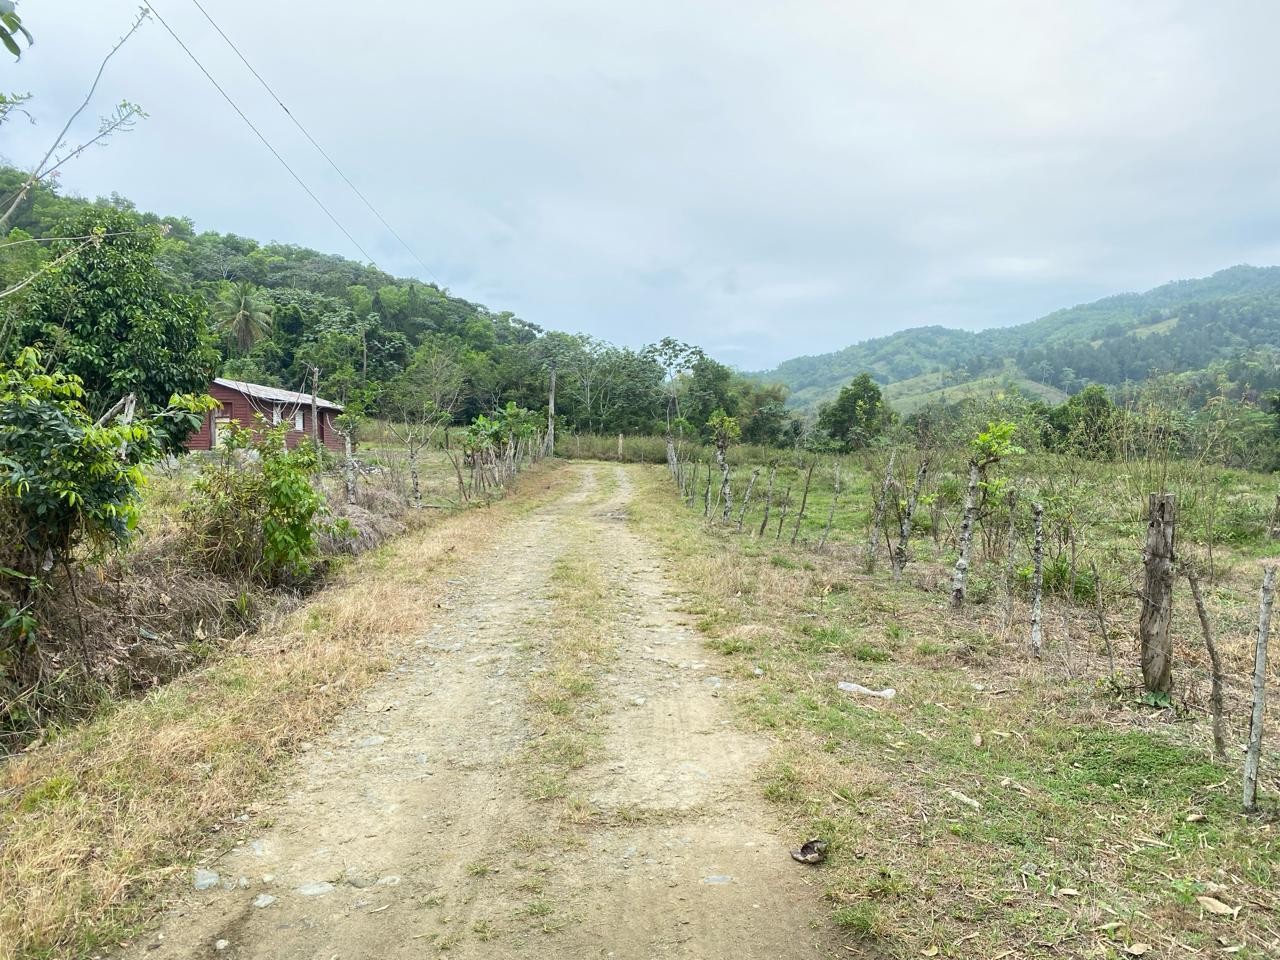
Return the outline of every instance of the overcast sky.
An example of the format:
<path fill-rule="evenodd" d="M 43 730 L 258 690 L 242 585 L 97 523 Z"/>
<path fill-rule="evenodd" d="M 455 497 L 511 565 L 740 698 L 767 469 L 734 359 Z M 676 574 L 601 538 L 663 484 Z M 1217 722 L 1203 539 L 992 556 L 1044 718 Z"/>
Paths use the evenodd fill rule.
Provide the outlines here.
<path fill-rule="evenodd" d="M 203 0 L 225 31 L 432 270 L 425 273 L 316 155 L 188 0 L 162 0 L 156 8 L 384 269 L 439 282 L 454 292 L 537 323 L 635 345 L 670 334 L 703 345 L 724 361 L 750 369 L 921 324 L 980 328 L 1032 319 L 1058 307 L 1245 263 L 1280 263 L 1280 123 L 1277 114 L 1279 5 L 1270 0 L 1081 0 L 924 2 L 491 0 Z M 122 97 L 139 102 L 151 116 L 134 131 L 68 166 L 62 188 L 88 197 L 119 191 L 145 209 L 191 216 L 198 226 L 360 257 L 219 96 L 158 23 L 149 22 L 109 66 L 94 107 L 99 115 Z M 0 128 L 0 156 L 30 166 L 85 90 L 101 56 L 136 14 L 135 0 L 27 0 L 18 5 L 38 43 L 16 64 L 0 58 L 0 88 L 32 91 L 38 126 L 13 121 Z"/>

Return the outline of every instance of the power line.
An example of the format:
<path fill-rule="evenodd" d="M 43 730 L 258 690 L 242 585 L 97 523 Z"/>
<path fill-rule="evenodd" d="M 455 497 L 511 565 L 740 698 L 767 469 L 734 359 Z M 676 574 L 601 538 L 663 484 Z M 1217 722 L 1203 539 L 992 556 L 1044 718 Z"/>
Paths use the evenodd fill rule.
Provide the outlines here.
<path fill-rule="evenodd" d="M 350 178 L 343 171 L 324 148 L 316 140 L 284 103 L 274 90 L 245 57 L 238 47 L 211 16 L 198 0 L 192 1 L 209 23 L 230 47 L 245 66 L 305 137 L 356 195 L 399 243 L 420 265 L 427 274 L 439 285 L 439 281 L 432 270 L 409 245 Z"/>
<path fill-rule="evenodd" d="M 293 169 L 276 149 L 258 129 L 237 104 L 169 25 L 149 1 L 148 7 L 165 29 L 241 118 L 280 163 L 369 263 L 378 269 L 377 264 L 347 229 Z"/>

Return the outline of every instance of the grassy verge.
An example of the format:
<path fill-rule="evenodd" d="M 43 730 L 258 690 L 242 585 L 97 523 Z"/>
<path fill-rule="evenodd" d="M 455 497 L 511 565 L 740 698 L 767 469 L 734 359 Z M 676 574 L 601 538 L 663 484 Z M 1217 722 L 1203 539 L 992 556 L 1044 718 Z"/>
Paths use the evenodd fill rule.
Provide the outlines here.
<path fill-rule="evenodd" d="M 520 480 L 520 494 L 488 508 L 468 511 L 391 542 L 353 561 L 333 584 L 274 628 L 264 630 L 237 649 L 139 700 L 119 702 L 39 749 L 8 761 L 0 769 L 0 959 L 86 955 L 121 939 L 150 910 L 150 895 L 186 866 L 188 855 L 209 829 L 240 814 L 280 764 L 371 684 L 431 619 L 452 566 L 484 545 L 498 527 L 545 499 L 566 482 L 566 471 L 546 466 Z"/>
<path fill-rule="evenodd" d="M 551 598 L 555 605 L 541 659 L 541 670 L 529 680 L 529 725 L 539 735 L 532 741 L 527 754 L 527 787 L 532 798 L 555 803 L 555 815 L 573 822 L 584 822 L 592 816 L 587 802 L 572 790 L 571 775 L 599 757 L 601 720 L 604 710 L 599 699 L 599 678 L 617 654 L 609 636 L 602 634 L 601 625 L 615 621 L 613 594 L 588 546 L 585 525 L 575 517 L 568 520 L 561 533 L 566 543 L 576 545 L 555 562 L 551 574 Z M 617 479 L 607 474 L 598 478 L 589 503 L 600 504 L 612 493 Z"/>
<path fill-rule="evenodd" d="M 745 691 L 736 704 L 744 721 L 774 737 L 778 745 L 760 786 L 797 836 L 825 836 L 832 844 L 829 860 L 820 869 L 833 920 L 854 942 L 871 943 L 892 956 L 1098 957 L 1206 955 L 1230 948 L 1240 957 L 1280 956 L 1280 840 L 1274 815 L 1254 820 L 1239 814 L 1238 769 L 1209 763 L 1207 724 L 1163 722 L 1160 715 L 1101 695 L 1094 681 L 1073 679 L 1050 662 L 1034 664 L 977 616 L 949 614 L 945 593 L 860 575 L 849 561 L 717 533 L 688 512 L 672 508 L 676 496 L 661 468 L 638 468 L 633 523 L 664 546 L 694 603 L 708 644 L 729 657 Z M 835 689 L 839 679 L 898 691 L 892 701 L 850 696 Z"/>

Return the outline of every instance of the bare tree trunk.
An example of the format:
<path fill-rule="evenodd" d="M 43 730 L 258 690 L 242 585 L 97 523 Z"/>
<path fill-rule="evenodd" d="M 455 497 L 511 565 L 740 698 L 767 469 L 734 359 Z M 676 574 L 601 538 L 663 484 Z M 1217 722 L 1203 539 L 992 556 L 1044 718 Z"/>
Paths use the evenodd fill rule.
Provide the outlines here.
<path fill-rule="evenodd" d="M 1095 564 L 1091 560 L 1090 567 L 1095 585 L 1095 601 L 1100 630 L 1103 637 L 1109 664 L 1109 677 L 1114 677 L 1116 672 L 1114 652 L 1110 637 L 1105 614 L 1102 593 L 1101 579 Z"/>
<path fill-rule="evenodd" d="M 319 450 L 318 415 L 318 395 L 320 372 L 318 367 L 312 365 L 312 389 L 310 398 L 311 414 L 311 438 L 314 446 Z"/>
<path fill-rule="evenodd" d="M 1139 628 L 1142 673 L 1147 690 L 1168 694 L 1172 687 L 1172 644 L 1170 632 L 1172 609 L 1173 568 L 1175 555 L 1176 499 L 1171 495 L 1151 493 L 1149 497 L 1149 522 L 1144 557 L 1145 579 Z"/>
<path fill-rule="evenodd" d="M 881 486 L 880 492 L 875 504 L 863 567 L 868 575 L 874 572 L 888 493 L 894 481 L 893 473 L 896 454 L 896 450 L 891 452 Z"/>
<path fill-rule="evenodd" d="M 1043 644 L 1042 610 L 1044 537 L 1043 526 L 1043 505 L 1039 502 L 1033 502 L 1033 520 L 1034 530 L 1031 635 L 1031 654 L 1038 658 L 1042 656 Z"/>
<path fill-rule="evenodd" d="M 840 461 L 836 459 L 834 467 L 834 478 L 833 497 L 824 529 L 818 544 L 818 551 L 823 550 L 833 524 L 834 517 L 838 504 L 841 491 L 841 478 Z"/>
<path fill-rule="evenodd" d="M 712 471 L 711 462 L 707 463 L 706 481 L 704 493 L 704 518 L 709 518 L 710 512 L 710 496 L 712 477 Z"/>
<path fill-rule="evenodd" d="M 547 427 L 543 449 L 544 456 L 550 456 L 554 454 L 555 446 L 556 387 L 557 383 L 557 368 L 554 362 L 550 365 L 550 374 Z"/>
<path fill-rule="evenodd" d="M 1009 516 L 1006 538 L 1006 548 L 1004 573 L 1005 611 L 1004 621 L 1006 629 L 1012 628 L 1013 622 L 1014 594 L 1013 590 L 1017 541 L 1017 529 L 1016 524 L 1019 493 L 1016 487 L 1009 490 L 1006 499 Z"/>
<path fill-rule="evenodd" d="M 412 498 L 415 508 L 421 509 L 422 505 L 422 499 L 420 487 L 420 480 L 418 464 L 418 448 L 415 446 L 410 446 L 408 453 L 408 459 L 411 482 L 411 492 Z"/>
<path fill-rule="evenodd" d="M 769 519 L 773 501 L 774 486 L 777 468 L 776 463 L 772 463 L 770 467 L 766 496 L 762 520 L 757 535 L 760 539 L 765 535 Z"/>
<path fill-rule="evenodd" d="M 1277 494 L 1271 518 L 1269 534 L 1271 539 L 1276 539 L 1280 540 L 1280 494 Z"/>
<path fill-rule="evenodd" d="M 679 463 L 673 435 L 669 427 L 668 427 L 664 435 L 664 440 L 666 456 L 669 469 L 674 476 L 678 475 L 679 469 Z"/>
<path fill-rule="evenodd" d="M 1255 666 L 1252 685 L 1252 711 L 1244 770 L 1243 807 L 1246 812 L 1254 812 L 1257 808 L 1257 780 L 1259 773 L 1265 706 L 1267 657 L 1271 615 L 1274 598 L 1277 574 L 1280 566 L 1269 564 L 1265 569 L 1260 594 L 1260 608 L 1258 632 L 1255 650 Z"/>
<path fill-rule="evenodd" d="M 731 518 L 732 507 L 730 483 L 730 471 L 726 454 L 726 448 L 724 444 L 716 443 L 715 448 L 715 454 L 721 473 L 721 483 L 718 497 L 722 512 L 722 521 L 728 523 Z"/>
<path fill-rule="evenodd" d="M 981 468 L 977 460 L 969 460 L 969 476 L 962 523 L 959 535 L 959 556 L 953 571 L 951 609 L 959 609 L 964 604 L 971 555 L 974 525 L 978 509 L 978 495 L 981 478 Z"/>
<path fill-rule="evenodd" d="M 344 468 L 345 502 L 352 505 L 356 498 L 356 472 L 352 449 L 352 440 L 349 432 L 343 432 L 345 457 Z"/>
<path fill-rule="evenodd" d="M 779 518 L 775 535 L 775 542 L 780 541 L 780 536 L 790 505 L 790 493 L 791 487 L 788 486 L 784 495 L 781 513 Z"/>
<path fill-rule="evenodd" d="M 901 581 L 907 561 L 907 550 L 915 512 L 927 475 L 930 459 L 927 455 L 920 463 L 911 493 L 908 498 L 905 511 L 901 517 L 898 542 L 892 558 L 894 580 Z"/>
<path fill-rule="evenodd" d="M 459 503 L 469 500 L 463 475 L 460 463 L 452 451 L 446 445 L 445 452 L 455 470 L 458 489 Z"/>
<path fill-rule="evenodd" d="M 809 465 L 806 475 L 805 484 L 803 490 L 802 500 L 790 541 L 790 545 L 795 545 L 805 513 L 812 475 L 816 466 L 816 457 Z"/>
<path fill-rule="evenodd" d="M 623 457 L 623 433 L 619 432 L 618 436 L 617 455 L 619 461 L 622 461 Z"/>
<path fill-rule="evenodd" d="M 1193 598 L 1211 665 L 1211 685 L 1210 702 L 1214 748 L 1214 759 L 1225 763 L 1226 757 L 1223 711 L 1224 678 L 1218 653 L 1213 636 L 1210 622 L 1195 573 L 1188 568 L 1185 572 Z"/>
<path fill-rule="evenodd" d="M 743 527 L 746 515 L 749 507 L 753 489 L 760 471 L 758 467 L 753 469 L 747 486 L 745 492 L 737 523 L 737 529 L 740 534 L 743 530 Z"/>

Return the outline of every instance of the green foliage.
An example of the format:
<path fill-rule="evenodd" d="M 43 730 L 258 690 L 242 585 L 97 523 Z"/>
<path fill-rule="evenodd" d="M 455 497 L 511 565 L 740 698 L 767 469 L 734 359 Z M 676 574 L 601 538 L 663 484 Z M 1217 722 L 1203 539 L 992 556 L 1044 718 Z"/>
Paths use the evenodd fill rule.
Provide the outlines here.
<path fill-rule="evenodd" d="M 979 431 L 970 442 L 971 457 L 982 469 L 1010 456 L 1025 453 L 1024 449 L 1013 444 L 1013 438 L 1017 430 L 1017 425 L 1009 421 L 990 421 L 984 430 Z"/>
<path fill-rule="evenodd" d="M 820 407 L 817 420 L 818 428 L 844 450 L 861 450 L 884 434 L 893 421 L 893 416 L 885 402 L 880 388 L 867 372 L 862 372 L 843 388 L 835 401 Z"/>
<path fill-rule="evenodd" d="M 290 451 L 285 444 L 287 425 L 269 429 L 260 419 L 253 429 L 230 426 L 217 458 L 205 465 L 193 483 L 192 496 L 182 513 L 189 548 L 213 573 L 232 578 L 252 579 L 268 583 L 297 582 L 310 577 L 319 554 L 318 534 L 339 527 L 327 522 L 326 501 L 310 480 L 319 468 L 318 452 L 307 442 Z"/>
<path fill-rule="evenodd" d="M 163 410 L 171 396 L 206 391 L 213 372 L 215 356 L 209 342 L 203 305 L 194 297 L 175 291 L 157 266 L 158 232 L 144 227 L 135 215 L 93 207 L 58 226 L 62 236 L 94 236 L 98 239 L 33 281 L 17 311 L 11 341 L 18 348 L 40 344 L 57 367 L 80 380 L 89 414 L 100 415 L 126 393 L 135 393 L 144 411 Z M 53 243 L 52 255 L 56 257 L 79 246 L 74 240 Z M 174 445 L 186 435 L 179 432 L 169 435 L 165 441 Z"/>
<path fill-rule="evenodd" d="M 740 439 L 742 434 L 741 428 L 736 418 L 730 416 L 720 407 L 711 416 L 706 425 L 711 430 L 711 442 L 723 452 L 734 442 Z"/>
<path fill-rule="evenodd" d="M 60 369 L 46 374 L 36 348 L 24 348 L 9 365 L 0 364 L 0 558 L 0 677 L 22 672 L 24 648 L 36 639 L 35 599 L 53 568 L 70 563 L 78 547 L 96 553 L 127 541 L 138 524 L 138 491 L 143 482 L 141 466 L 161 456 L 163 434 L 193 429 L 211 405 L 209 398 L 177 397 L 158 415 L 126 422 L 119 418 L 98 426 L 83 405 L 85 392 L 78 378 Z"/>
<path fill-rule="evenodd" d="M 245 281 L 233 284 L 228 284 L 219 297 L 214 308 L 218 328 L 235 346 L 244 355 L 260 340 L 270 334 L 274 306 L 265 300 L 254 285 Z"/>
<path fill-rule="evenodd" d="M 0 42 L 16 59 L 20 59 L 22 51 L 17 39 L 20 34 L 24 38 L 29 46 L 34 44 L 34 39 L 30 32 L 26 29 L 16 11 L 16 4 L 11 0 L 0 0 Z"/>

